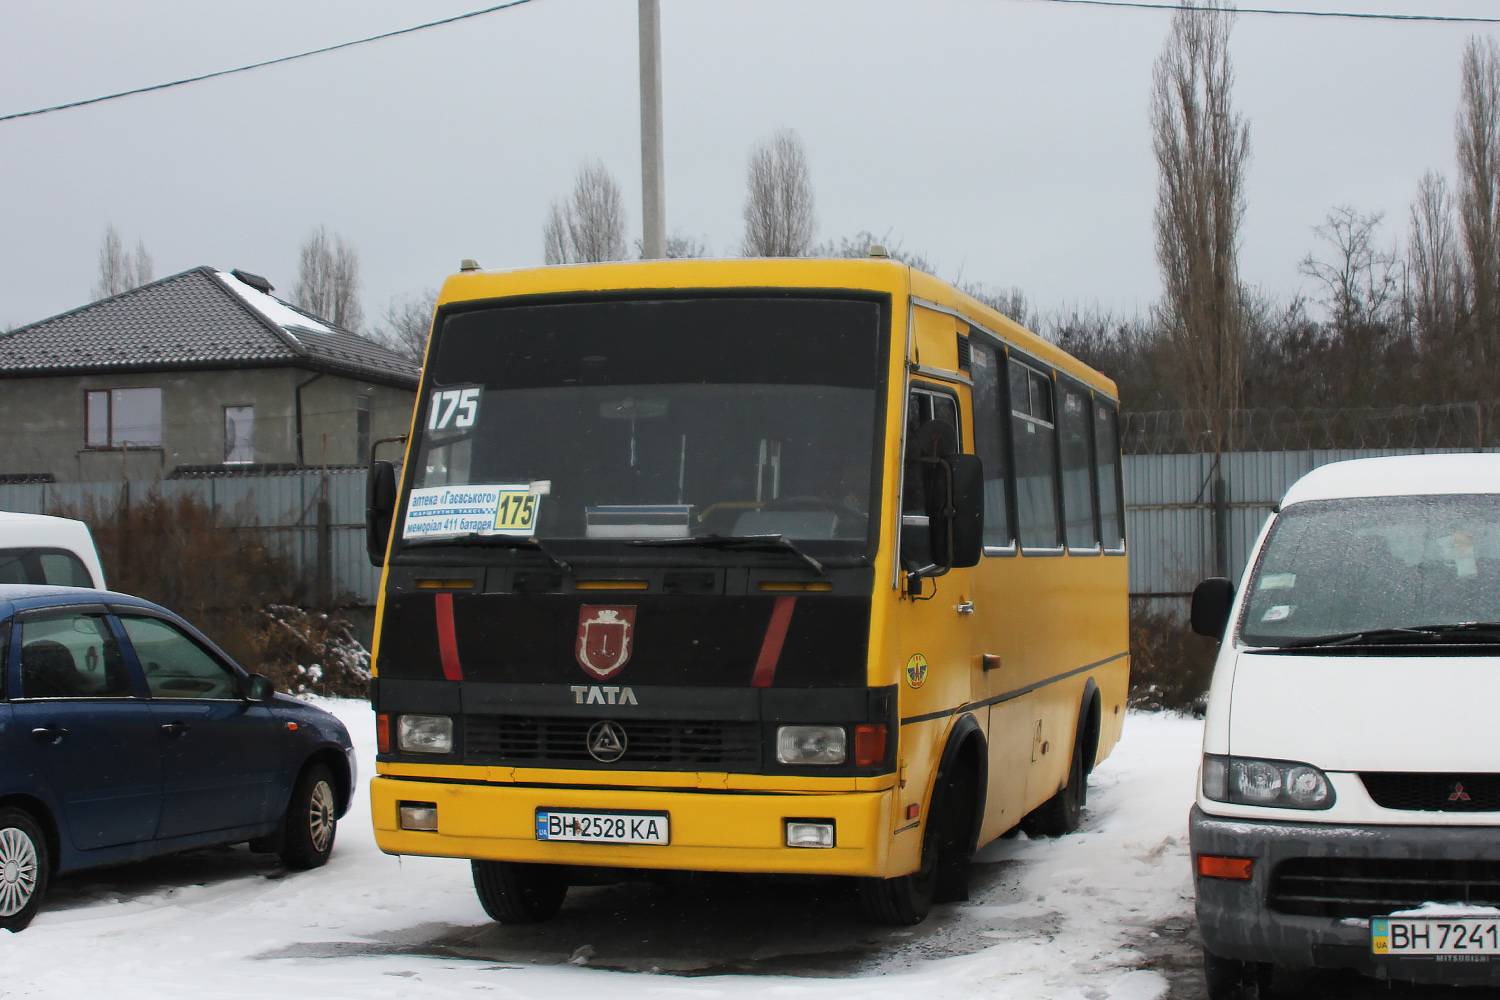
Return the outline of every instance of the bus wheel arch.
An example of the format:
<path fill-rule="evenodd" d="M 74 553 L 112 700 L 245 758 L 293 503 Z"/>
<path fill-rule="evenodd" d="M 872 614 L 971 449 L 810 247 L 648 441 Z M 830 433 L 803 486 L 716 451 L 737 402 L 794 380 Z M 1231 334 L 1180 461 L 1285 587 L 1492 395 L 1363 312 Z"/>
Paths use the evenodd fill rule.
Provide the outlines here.
<path fill-rule="evenodd" d="M 933 903 L 967 900 L 968 867 L 976 846 L 984 811 L 988 757 L 983 732 L 972 714 L 964 714 L 951 727 L 926 797 L 926 811 L 922 826 L 921 860 L 917 871 L 893 878 L 865 878 L 858 880 L 861 904 L 868 918 L 879 924 L 914 925 L 925 919 Z"/>

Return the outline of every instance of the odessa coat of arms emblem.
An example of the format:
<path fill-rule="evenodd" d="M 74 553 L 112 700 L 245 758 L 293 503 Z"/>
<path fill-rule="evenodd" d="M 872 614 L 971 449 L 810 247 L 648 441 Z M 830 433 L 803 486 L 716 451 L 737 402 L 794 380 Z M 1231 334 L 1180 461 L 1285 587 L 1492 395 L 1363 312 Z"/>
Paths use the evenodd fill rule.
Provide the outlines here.
<path fill-rule="evenodd" d="M 601 679 L 612 677 L 625 667 L 631 657 L 636 610 L 635 606 L 597 606 L 585 605 L 580 608 L 575 653 L 578 663 L 591 676 Z"/>

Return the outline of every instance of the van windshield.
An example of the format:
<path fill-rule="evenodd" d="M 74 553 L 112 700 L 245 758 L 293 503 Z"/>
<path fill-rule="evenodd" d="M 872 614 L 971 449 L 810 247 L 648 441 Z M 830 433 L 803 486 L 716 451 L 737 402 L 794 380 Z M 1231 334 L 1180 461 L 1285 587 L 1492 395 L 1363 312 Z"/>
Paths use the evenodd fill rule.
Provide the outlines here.
<path fill-rule="evenodd" d="M 697 536 L 778 536 L 864 549 L 878 476 L 875 449 L 877 387 L 882 379 L 882 305 L 868 299 L 757 295 L 504 305 L 450 314 L 438 331 L 422 406 L 403 535 L 405 545 L 420 545 L 496 533 L 578 541 L 569 551 L 587 551 L 602 544 L 688 542 Z"/>
<path fill-rule="evenodd" d="M 1297 504 L 1279 514 L 1251 580 L 1240 635 L 1248 645 L 1278 646 L 1392 630 L 1435 630 L 1474 623 L 1500 623 L 1500 497 L 1481 495 L 1437 495 L 1431 496 L 1314 501 Z"/>

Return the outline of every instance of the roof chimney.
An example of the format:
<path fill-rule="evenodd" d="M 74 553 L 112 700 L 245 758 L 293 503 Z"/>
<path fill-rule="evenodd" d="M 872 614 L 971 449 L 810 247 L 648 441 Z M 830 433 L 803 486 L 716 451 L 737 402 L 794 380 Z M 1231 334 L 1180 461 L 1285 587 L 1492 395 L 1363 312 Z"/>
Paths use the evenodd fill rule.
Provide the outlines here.
<path fill-rule="evenodd" d="M 265 277 L 238 269 L 233 269 L 230 274 L 235 278 L 245 284 L 263 293 L 270 294 L 273 290 L 273 286 Z"/>

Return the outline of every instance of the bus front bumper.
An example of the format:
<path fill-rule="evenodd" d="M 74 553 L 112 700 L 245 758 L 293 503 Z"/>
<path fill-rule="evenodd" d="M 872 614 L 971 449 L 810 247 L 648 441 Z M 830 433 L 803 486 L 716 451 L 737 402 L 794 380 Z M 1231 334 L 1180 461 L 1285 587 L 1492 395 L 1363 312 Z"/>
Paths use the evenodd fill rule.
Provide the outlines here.
<path fill-rule="evenodd" d="M 893 877 L 915 869 L 920 851 L 921 823 L 896 824 L 891 791 L 815 794 L 711 793 L 661 789 L 607 789 L 464 783 L 377 776 L 371 782 L 371 810 L 377 844 L 384 853 L 620 868 Z M 586 843 L 537 840 L 535 815 L 539 809 L 609 812 L 666 812 L 671 820 L 669 845 Z M 785 846 L 785 820 L 833 821 L 836 845 L 831 848 L 792 848 Z M 437 806 L 437 831 L 404 830 L 399 827 L 399 808 L 404 803 L 431 803 Z"/>

